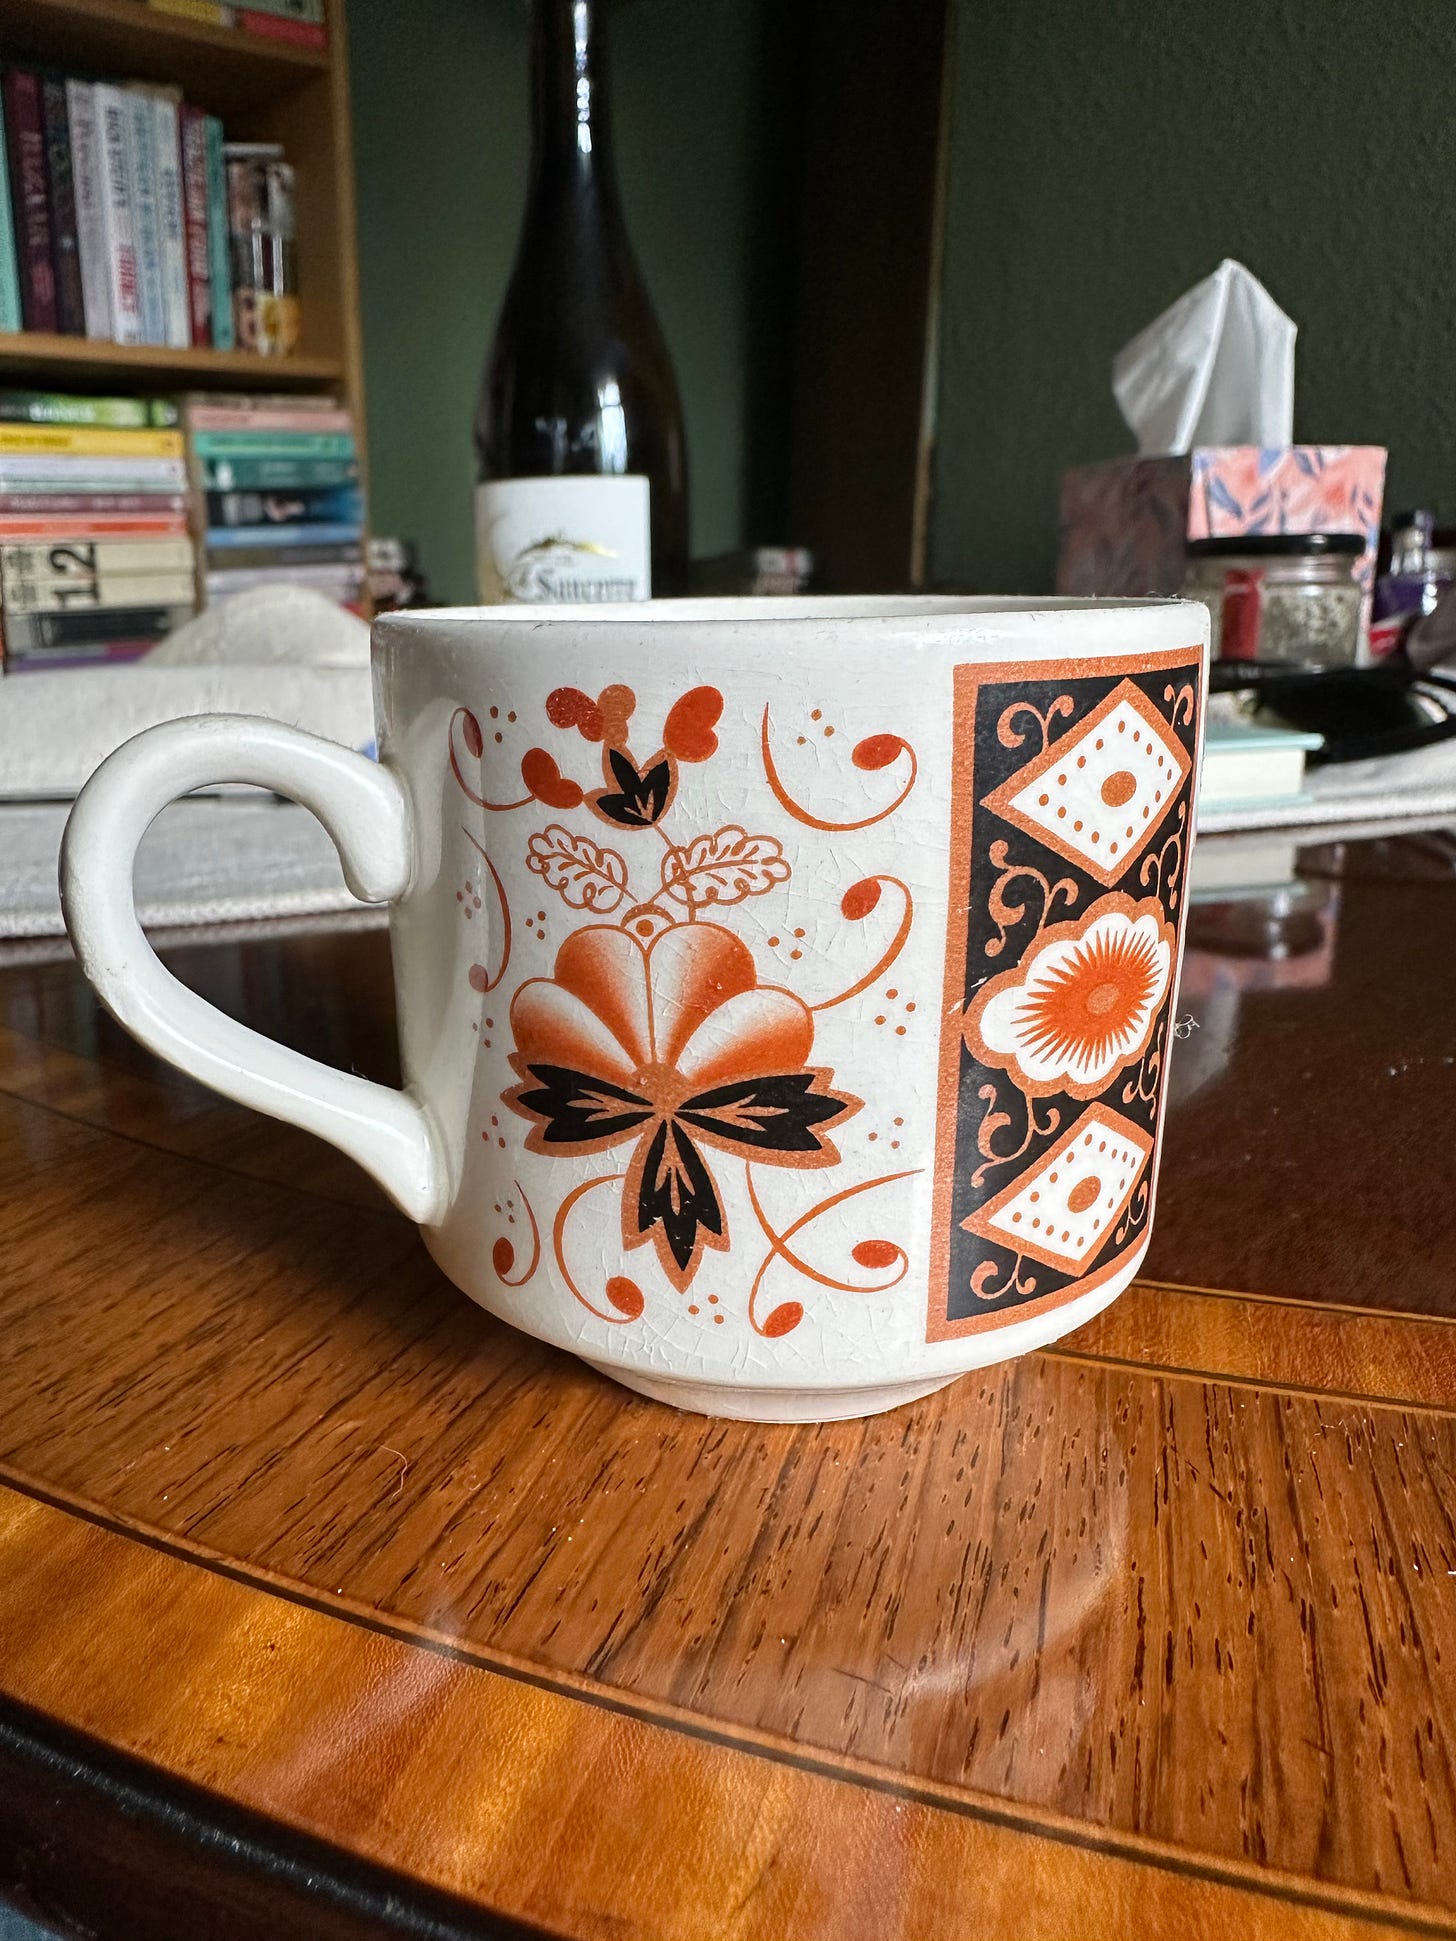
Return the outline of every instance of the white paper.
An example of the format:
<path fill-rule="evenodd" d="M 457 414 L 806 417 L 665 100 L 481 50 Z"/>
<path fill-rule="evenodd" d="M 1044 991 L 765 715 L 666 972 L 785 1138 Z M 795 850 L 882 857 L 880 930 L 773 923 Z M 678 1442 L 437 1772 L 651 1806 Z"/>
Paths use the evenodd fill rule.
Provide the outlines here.
<path fill-rule="evenodd" d="M 1256 445 L 1267 448 L 1292 444 L 1295 325 L 1245 266 L 1226 258 L 1212 275 L 1189 290 L 1118 353 L 1113 363 L 1113 391 L 1143 455 L 1184 453 L 1196 446 Z"/>

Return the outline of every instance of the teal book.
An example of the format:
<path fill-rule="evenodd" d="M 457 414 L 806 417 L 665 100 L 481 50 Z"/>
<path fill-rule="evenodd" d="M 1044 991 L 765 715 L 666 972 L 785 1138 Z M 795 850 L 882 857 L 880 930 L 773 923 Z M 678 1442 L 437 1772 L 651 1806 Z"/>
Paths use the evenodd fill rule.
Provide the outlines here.
<path fill-rule="evenodd" d="M 351 485 L 358 479 L 358 463 L 353 459 L 289 458 L 210 459 L 203 466 L 203 483 L 208 490 L 294 491 L 307 488 L 324 488 Z"/>
<path fill-rule="evenodd" d="M 19 273 L 9 183 L 9 171 L 0 160 L 0 332 L 18 332 L 22 326 Z M 6 154 L 3 107 L 0 103 L 0 158 Z"/>
<path fill-rule="evenodd" d="M 333 547 L 357 544 L 362 538 L 362 526 L 354 521 L 335 523 L 222 527 L 209 527 L 206 537 L 208 559 L 219 565 L 226 563 L 225 556 L 237 549 L 269 548 L 302 549 L 322 546 Z"/>
<path fill-rule="evenodd" d="M 207 233 L 211 291 L 211 332 L 213 348 L 229 352 L 236 348 L 230 265 L 222 123 L 216 116 L 207 116 L 205 125 Z"/>
<path fill-rule="evenodd" d="M 152 98 L 143 83 L 128 83 L 121 88 L 126 115 L 126 138 L 133 192 L 133 217 L 137 264 L 138 298 L 144 343 L 164 347 L 167 341 L 163 275 L 163 244 L 156 150 L 153 135 Z"/>
<path fill-rule="evenodd" d="M 195 432 L 191 435 L 193 450 L 198 460 L 247 459 L 313 459 L 352 460 L 356 454 L 354 436 L 348 433 Z"/>

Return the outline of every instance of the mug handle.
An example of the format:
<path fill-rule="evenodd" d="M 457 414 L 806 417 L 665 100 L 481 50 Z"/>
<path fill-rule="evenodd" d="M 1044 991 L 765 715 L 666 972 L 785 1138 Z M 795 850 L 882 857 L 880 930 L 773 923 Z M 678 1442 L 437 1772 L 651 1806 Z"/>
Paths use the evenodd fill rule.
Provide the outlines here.
<path fill-rule="evenodd" d="M 449 1171 L 442 1138 L 426 1109 L 414 1096 L 327 1066 L 277 1043 L 231 1018 L 174 978 L 153 953 L 136 916 L 132 873 L 137 846 L 156 815 L 174 798 L 219 781 L 249 783 L 289 796 L 313 812 L 334 840 L 350 890 L 367 902 L 395 901 L 410 885 L 413 850 L 410 810 L 404 787 L 387 767 L 320 737 L 261 718 L 218 713 L 151 726 L 111 754 L 84 785 L 68 818 L 59 872 L 64 918 L 83 971 L 109 1012 L 149 1049 L 228 1098 L 320 1135 L 359 1162 L 412 1221 L 437 1224 L 447 1204 Z"/>

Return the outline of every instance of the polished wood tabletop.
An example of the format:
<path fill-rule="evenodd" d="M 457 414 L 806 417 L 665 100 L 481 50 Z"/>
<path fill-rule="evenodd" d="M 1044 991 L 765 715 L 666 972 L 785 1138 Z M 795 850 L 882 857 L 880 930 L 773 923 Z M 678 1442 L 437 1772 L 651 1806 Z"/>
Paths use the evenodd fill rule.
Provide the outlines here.
<path fill-rule="evenodd" d="M 0 1897 L 102 1938 L 545 1934 L 639 1941 L 1456 1933 L 1456 842 L 1439 835 L 1305 851 L 1298 885 L 1274 898 L 1195 906 L 1180 1001 L 1160 1202 L 1146 1277 L 1081 1334 L 881 1417 L 820 1427 L 761 1427 L 670 1412 L 489 1318 L 443 1281 L 411 1228 L 346 1161 L 308 1137 L 226 1105 L 148 1056 L 102 1014 L 67 958 L 4 963 L 0 985 Z M 386 1081 L 396 1076 L 387 939 L 373 928 L 168 944 L 171 968 L 226 1009 L 303 1050 Z"/>

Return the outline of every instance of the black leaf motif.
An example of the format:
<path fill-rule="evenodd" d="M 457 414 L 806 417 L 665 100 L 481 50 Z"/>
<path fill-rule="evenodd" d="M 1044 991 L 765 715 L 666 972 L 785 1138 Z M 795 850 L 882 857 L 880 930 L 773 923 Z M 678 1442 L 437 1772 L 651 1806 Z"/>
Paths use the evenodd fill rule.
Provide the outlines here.
<path fill-rule="evenodd" d="M 608 761 L 620 792 L 599 791 L 592 799 L 597 811 L 610 821 L 626 827 L 652 827 L 666 811 L 671 794 L 672 772 L 667 759 L 661 759 L 643 773 L 624 750 L 613 749 L 608 752 Z"/>
<path fill-rule="evenodd" d="M 540 1082 L 540 1090 L 517 1089 L 514 1103 L 540 1120 L 542 1144 L 561 1147 L 580 1145 L 593 1150 L 635 1131 L 654 1115 L 652 1104 L 603 1079 L 556 1066 L 541 1064 L 528 1067 L 532 1077 Z"/>
<path fill-rule="evenodd" d="M 645 1236 L 659 1226 L 680 1275 L 691 1274 L 700 1246 L 700 1229 L 722 1238 L 723 1217 L 710 1172 L 685 1132 L 671 1119 L 660 1123 L 646 1145 L 637 1199 L 638 1231 Z"/>
<path fill-rule="evenodd" d="M 854 1101 L 818 1088 L 818 1075 L 810 1070 L 735 1081 L 687 1099 L 678 1109 L 677 1116 L 705 1135 L 727 1144 L 787 1153 L 822 1153 L 827 1146 L 813 1128 L 842 1116 L 854 1108 Z"/>

